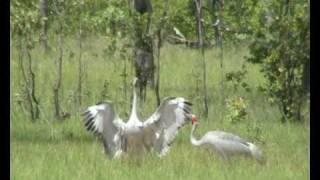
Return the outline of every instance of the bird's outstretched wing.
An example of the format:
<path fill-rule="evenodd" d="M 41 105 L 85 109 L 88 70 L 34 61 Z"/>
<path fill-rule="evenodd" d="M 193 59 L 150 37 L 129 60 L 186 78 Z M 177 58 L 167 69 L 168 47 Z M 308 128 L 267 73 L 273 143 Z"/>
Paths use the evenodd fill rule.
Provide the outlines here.
<path fill-rule="evenodd" d="M 88 107 L 86 111 L 82 114 L 84 117 L 84 124 L 86 128 L 89 132 L 93 132 L 94 134 L 98 134 L 102 136 L 105 150 L 106 152 L 111 158 L 121 153 L 121 138 L 122 140 L 121 130 L 124 125 L 123 121 L 122 121 L 116 113 L 114 109 L 112 104 L 109 102 L 103 102 L 97 104 L 93 106 Z"/>
<path fill-rule="evenodd" d="M 152 127 L 156 134 L 157 139 L 155 144 L 157 144 L 155 148 L 162 156 L 167 152 L 170 145 L 173 141 L 177 134 L 179 129 L 186 123 L 186 120 L 190 119 L 191 112 L 191 108 L 192 104 L 184 98 L 179 97 L 177 98 L 173 97 L 169 97 L 164 99 L 158 108 L 144 123 L 145 128 Z"/>

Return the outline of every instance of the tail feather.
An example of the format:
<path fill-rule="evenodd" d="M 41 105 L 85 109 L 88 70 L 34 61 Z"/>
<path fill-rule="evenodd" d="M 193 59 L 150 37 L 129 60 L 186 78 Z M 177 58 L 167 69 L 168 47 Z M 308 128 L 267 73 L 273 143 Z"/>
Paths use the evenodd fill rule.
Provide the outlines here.
<path fill-rule="evenodd" d="M 260 163 L 263 164 L 265 163 L 265 159 L 264 158 L 261 150 L 255 145 L 251 143 L 247 143 L 249 144 L 249 148 L 253 157 Z"/>

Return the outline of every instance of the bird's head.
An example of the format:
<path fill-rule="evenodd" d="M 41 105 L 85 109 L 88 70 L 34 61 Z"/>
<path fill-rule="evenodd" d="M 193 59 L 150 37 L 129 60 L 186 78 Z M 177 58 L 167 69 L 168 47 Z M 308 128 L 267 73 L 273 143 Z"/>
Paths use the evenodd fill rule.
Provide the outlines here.
<path fill-rule="evenodd" d="M 192 126 L 194 124 L 198 124 L 198 120 L 196 116 L 193 114 L 192 113 L 191 118 Z"/>

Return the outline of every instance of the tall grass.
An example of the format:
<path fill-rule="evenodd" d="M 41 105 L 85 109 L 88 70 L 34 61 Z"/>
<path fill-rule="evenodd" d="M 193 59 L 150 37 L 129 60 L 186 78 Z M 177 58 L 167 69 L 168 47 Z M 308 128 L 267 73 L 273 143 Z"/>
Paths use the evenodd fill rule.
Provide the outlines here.
<path fill-rule="evenodd" d="M 185 126 L 179 133 L 168 155 L 160 160 L 153 152 L 140 159 L 128 157 L 118 160 L 110 160 L 104 155 L 101 143 L 94 137 L 86 132 L 80 119 L 79 112 L 101 100 L 101 93 L 103 89 L 103 84 L 106 80 L 110 84 L 105 91 L 108 98 L 113 101 L 120 115 L 124 120 L 128 115 L 130 104 L 130 96 L 124 98 L 122 78 L 123 59 L 106 55 L 102 52 L 108 41 L 95 38 L 85 41 L 82 59 L 86 67 L 83 102 L 81 106 L 77 104 L 75 94 L 77 86 L 77 59 L 78 51 L 76 42 L 71 39 L 65 40 L 61 98 L 63 110 L 70 112 L 72 117 L 62 122 L 53 120 L 53 101 L 52 88 L 55 77 L 55 61 L 56 55 L 54 49 L 49 55 L 45 55 L 38 49 L 33 49 L 32 54 L 36 76 L 36 92 L 41 104 L 41 119 L 34 123 L 30 121 L 27 111 L 23 105 L 19 105 L 18 100 L 22 99 L 20 74 L 17 63 L 17 49 L 13 48 L 11 63 L 11 88 L 12 98 L 11 121 L 11 149 L 10 162 L 12 179 L 100 179 L 237 179 L 308 179 L 308 147 L 309 132 L 308 128 L 301 124 L 280 124 L 280 114 L 276 106 L 268 104 L 263 94 L 256 90 L 257 86 L 264 83 L 264 79 L 257 66 L 248 64 L 248 75 L 246 81 L 252 89 L 251 93 L 243 90 L 234 91 L 231 85 L 226 82 L 223 87 L 219 84 L 223 78 L 219 65 L 218 52 L 211 50 L 206 52 L 208 75 L 209 116 L 206 120 L 201 117 L 202 111 L 201 77 L 201 64 L 198 51 L 174 46 L 166 45 L 162 51 L 160 96 L 182 96 L 193 102 L 193 112 L 200 117 L 200 126 L 196 133 L 199 137 L 209 130 L 219 129 L 235 133 L 257 144 L 263 151 L 266 157 L 266 164 L 262 166 L 250 160 L 235 156 L 230 164 L 226 164 L 216 155 L 204 149 L 192 146 L 189 141 L 190 125 Z M 224 99 L 236 96 L 242 96 L 248 104 L 248 119 L 236 124 L 231 124 L 223 119 L 227 115 Z M 246 48 L 238 49 L 226 48 L 223 73 L 240 69 L 247 52 Z M 156 99 L 152 90 L 148 90 L 147 101 L 139 109 L 139 115 L 144 119 L 155 110 Z M 133 68 L 128 68 L 128 86 L 134 75 Z M 131 95 L 131 87 L 127 93 Z"/>

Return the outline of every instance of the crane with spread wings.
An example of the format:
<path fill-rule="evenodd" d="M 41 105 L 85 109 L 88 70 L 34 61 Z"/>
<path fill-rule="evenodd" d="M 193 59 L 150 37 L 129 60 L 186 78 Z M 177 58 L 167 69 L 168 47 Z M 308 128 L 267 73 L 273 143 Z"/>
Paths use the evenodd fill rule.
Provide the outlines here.
<path fill-rule="evenodd" d="M 86 111 L 82 114 L 84 117 L 84 124 L 87 130 L 101 137 L 103 142 L 105 152 L 111 159 L 120 156 L 135 144 L 141 151 L 154 149 L 158 154 L 161 157 L 167 153 L 179 130 L 186 122 L 191 120 L 191 108 L 192 104 L 184 98 L 180 97 L 169 97 L 165 98 L 153 114 L 148 119 L 143 122 L 138 118 L 136 109 L 137 103 L 137 96 L 135 91 L 135 87 L 133 87 L 133 103 L 131 113 L 128 121 L 124 122 L 117 114 L 113 105 L 112 102 L 102 102 L 92 106 L 88 107 Z M 135 79 L 133 84 L 135 85 L 137 79 Z"/>

